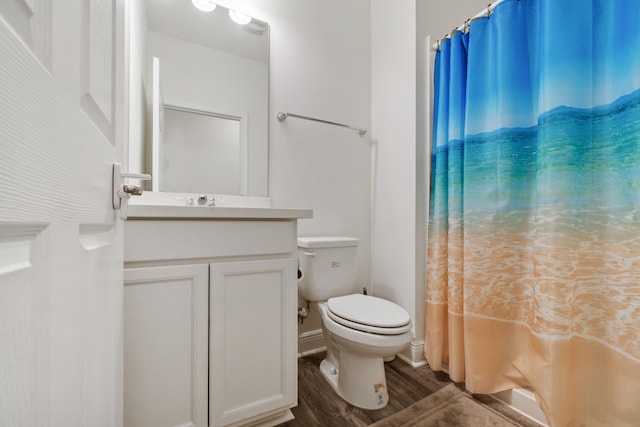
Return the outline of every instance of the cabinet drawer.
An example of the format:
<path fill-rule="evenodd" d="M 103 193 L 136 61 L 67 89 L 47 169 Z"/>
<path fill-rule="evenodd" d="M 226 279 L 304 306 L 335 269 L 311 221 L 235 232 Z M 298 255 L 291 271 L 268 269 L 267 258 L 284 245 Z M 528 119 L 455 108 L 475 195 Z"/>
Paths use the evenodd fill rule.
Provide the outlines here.
<path fill-rule="evenodd" d="M 125 222 L 125 233 L 124 258 L 125 262 L 206 258 L 237 256 L 246 256 L 290 253 L 296 251 L 296 220 L 227 220 L 205 221 L 148 220 L 131 220 Z"/>

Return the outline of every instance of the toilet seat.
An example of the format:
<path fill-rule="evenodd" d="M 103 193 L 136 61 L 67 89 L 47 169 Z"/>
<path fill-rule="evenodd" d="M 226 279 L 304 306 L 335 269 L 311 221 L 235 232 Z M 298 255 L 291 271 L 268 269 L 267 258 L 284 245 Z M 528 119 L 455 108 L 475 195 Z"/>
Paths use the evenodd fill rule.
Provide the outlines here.
<path fill-rule="evenodd" d="M 411 320 L 409 314 L 401 307 L 389 301 L 380 298 L 358 294 L 353 294 L 339 297 L 331 298 L 327 301 L 327 313 L 330 318 L 341 325 L 354 329 L 365 332 L 382 335 L 397 335 L 405 333 L 411 329 Z"/>

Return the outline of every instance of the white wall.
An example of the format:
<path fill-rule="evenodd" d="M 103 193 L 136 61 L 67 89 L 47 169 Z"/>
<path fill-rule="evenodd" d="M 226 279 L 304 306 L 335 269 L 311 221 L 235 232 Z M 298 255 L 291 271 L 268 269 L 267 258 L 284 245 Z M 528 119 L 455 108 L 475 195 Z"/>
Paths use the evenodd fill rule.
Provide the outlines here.
<path fill-rule="evenodd" d="M 417 300 L 416 265 L 416 100 L 416 45 L 415 40 L 416 0 L 398 2 L 390 0 L 372 0 L 371 5 L 372 59 L 372 136 L 374 149 L 372 155 L 373 173 L 372 192 L 373 196 L 372 245 L 372 286 L 373 294 L 389 299 L 404 307 L 411 315 L 417 340 L 422 340 L 424 328 L 424 307 L 423 298 Z"/>

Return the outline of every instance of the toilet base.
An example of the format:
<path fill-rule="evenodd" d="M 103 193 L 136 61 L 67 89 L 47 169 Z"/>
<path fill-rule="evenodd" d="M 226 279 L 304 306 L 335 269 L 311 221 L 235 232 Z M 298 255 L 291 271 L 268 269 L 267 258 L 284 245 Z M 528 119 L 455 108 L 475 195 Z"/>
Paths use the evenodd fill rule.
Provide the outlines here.
<path fill-rule="evenodd" d="M 328 359 L 324 359 L 319 366 L 323 375 L 338 395 L 350 404 L 363 409 L 380 409 L 387 405 L 389 399 L 382 357 L 366 357 L 361 354 L 357 356 L 341 348 L 339 357 L 340 370 Z"/>

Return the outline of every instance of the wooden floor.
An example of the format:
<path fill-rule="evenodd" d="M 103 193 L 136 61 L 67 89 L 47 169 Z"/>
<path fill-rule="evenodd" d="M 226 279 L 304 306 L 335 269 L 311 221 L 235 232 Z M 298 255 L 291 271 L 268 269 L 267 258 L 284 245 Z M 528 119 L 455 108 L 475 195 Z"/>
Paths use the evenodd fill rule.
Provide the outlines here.
<path fill-rule="evenodd" d="M 436 373 L 427 367 L 415 368 L 397 358 L 391 362 L 385 364 L 386 377 L 390 398 L 388 403 L 384 408 L 377 410 L 366 410 L 355 407 L 347 403 L 337 396 L 320 372 L 319 365 L 325 355 L 324 352 L 298 359 L 298 397 L 298 407 L 291 409 L 296 419 L 283 424 L 284 427 L 304 427 L 323 426 L 337 427 L 366 426 L 405 408 L 447 385 L 452 382 L 445 373 Z"/>

